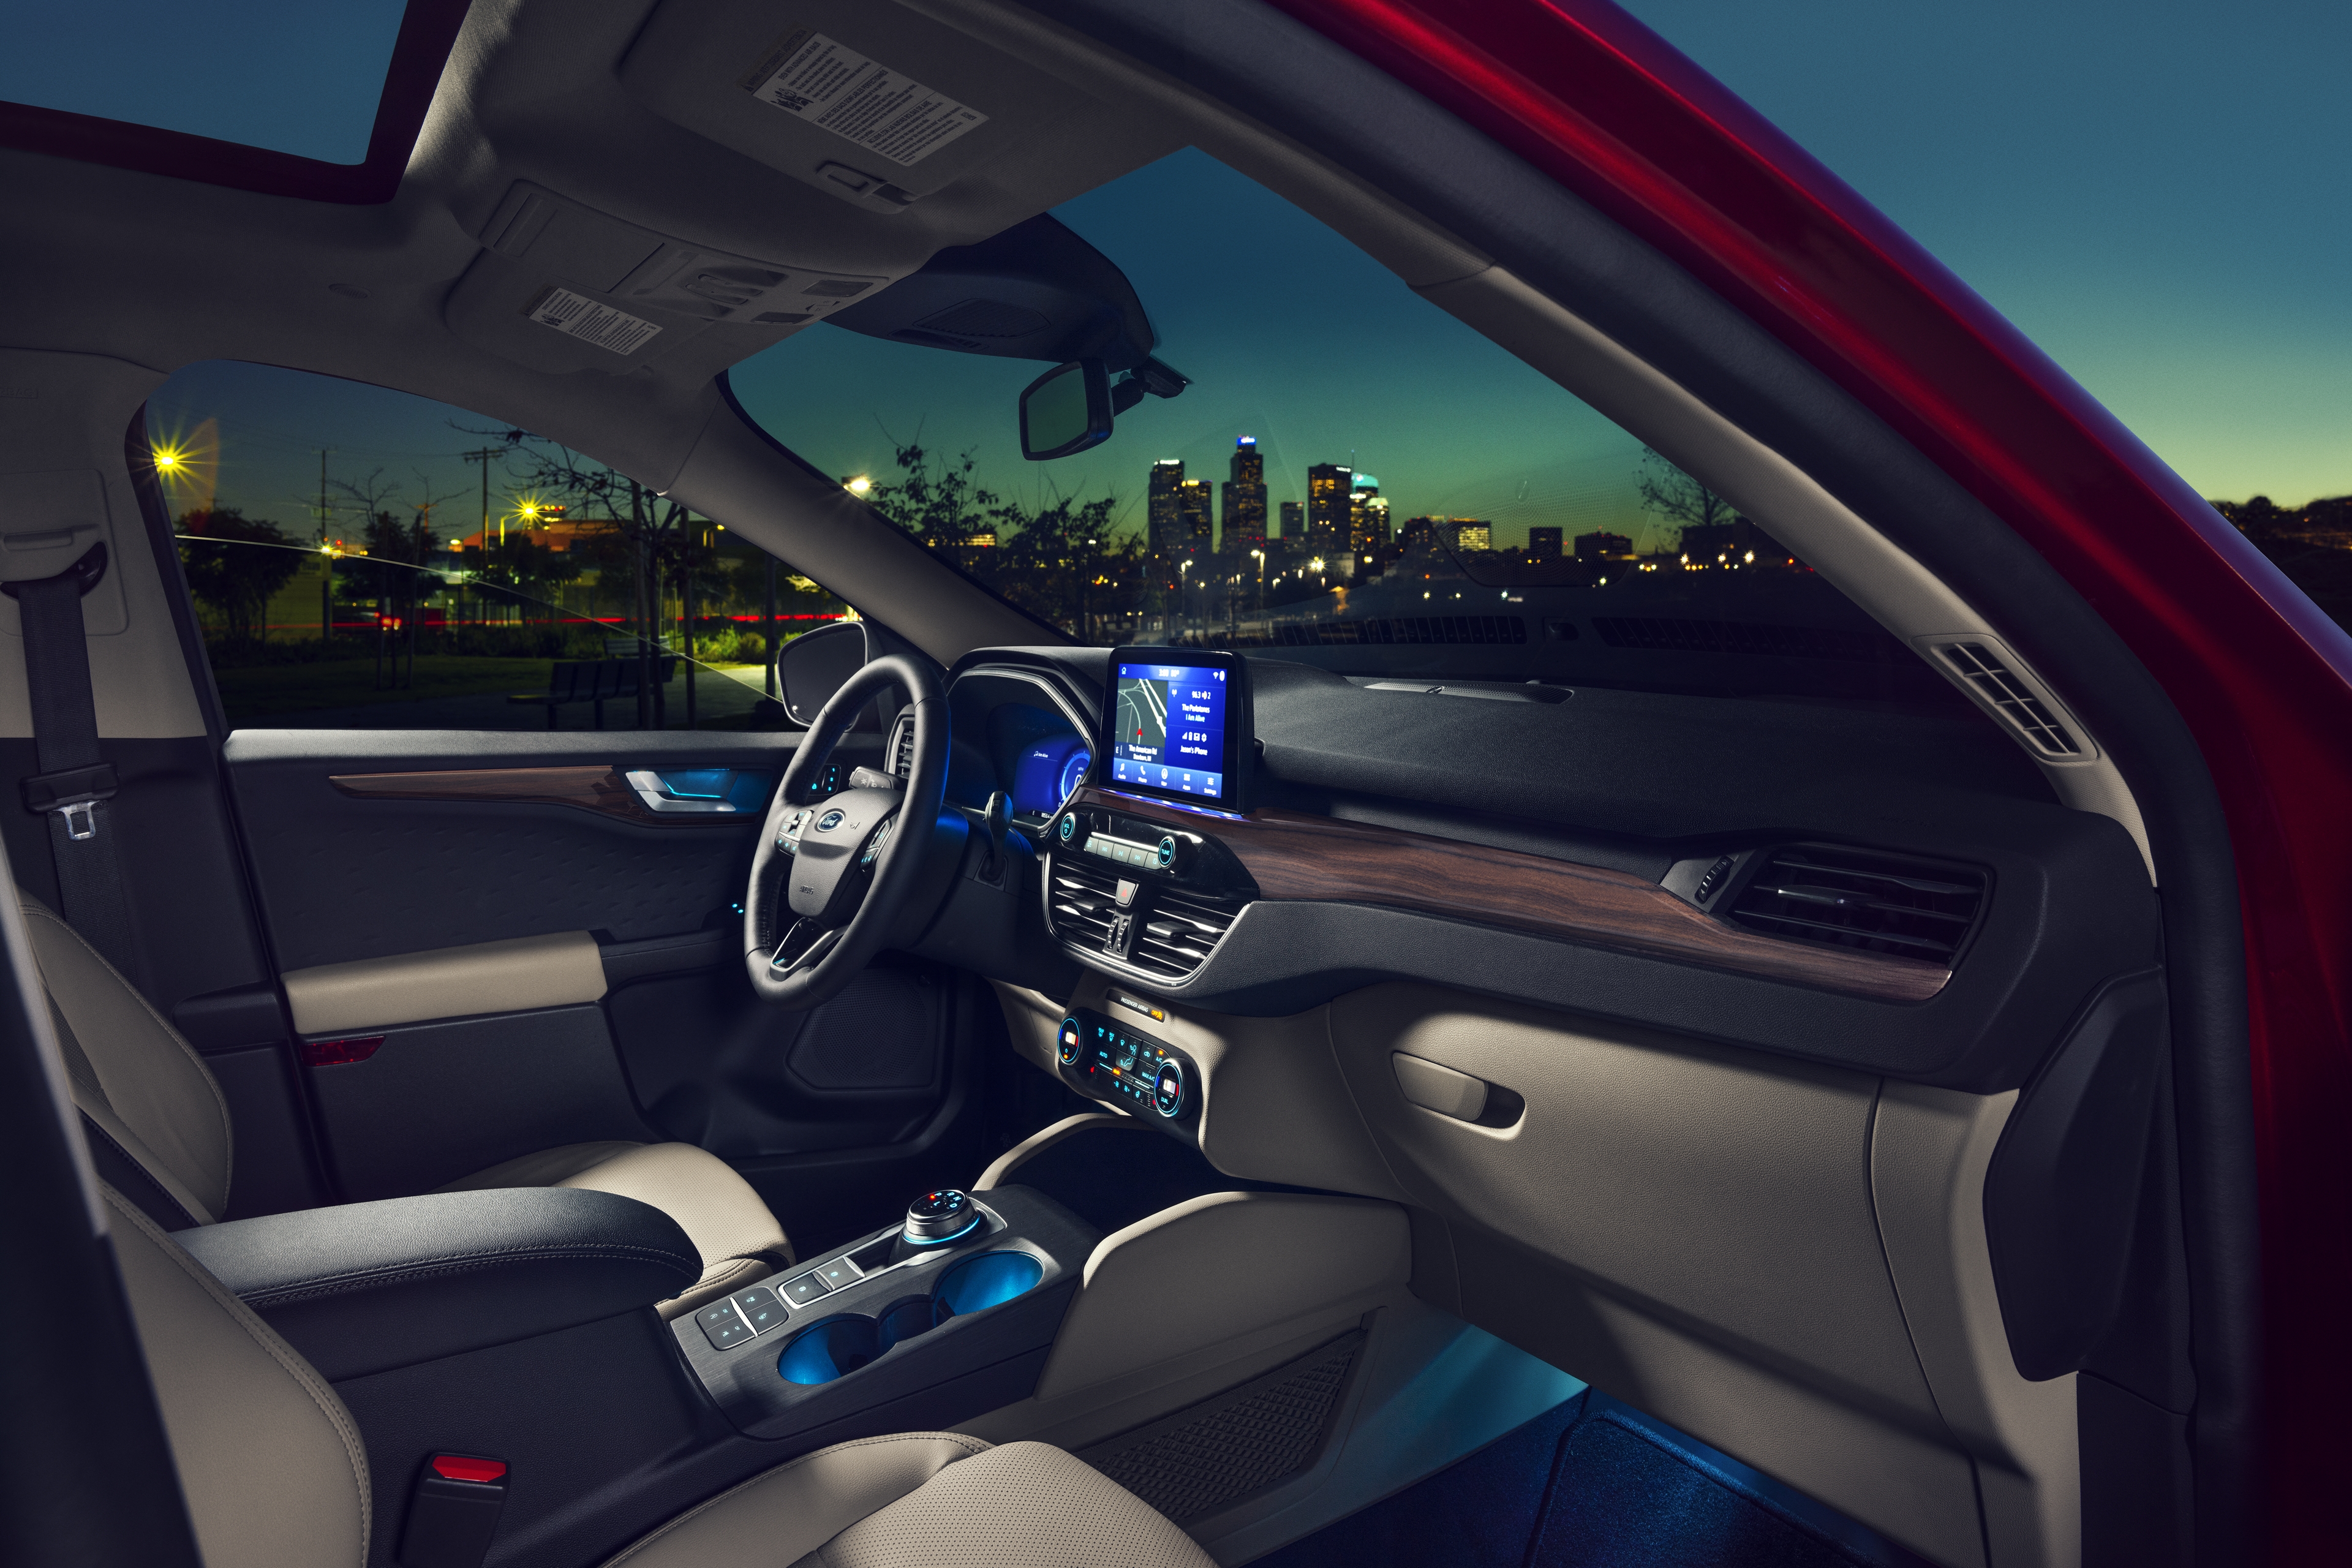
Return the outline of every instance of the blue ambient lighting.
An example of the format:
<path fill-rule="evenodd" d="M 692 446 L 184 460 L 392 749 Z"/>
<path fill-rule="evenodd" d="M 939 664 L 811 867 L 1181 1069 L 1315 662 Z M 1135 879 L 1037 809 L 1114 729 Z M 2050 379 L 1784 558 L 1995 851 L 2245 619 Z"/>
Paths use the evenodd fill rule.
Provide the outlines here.
<path fill-rule="evenodd" d="M 946 1275 L 935 1295 L 940 1320 L 977 1311 L 1013 1300 L 1036 1285 L 1043 1277 L 1043 1266 L 1034 1257 L 1024 1252 L 999 1250 L 982 1253 L 958 1265 Z"/>

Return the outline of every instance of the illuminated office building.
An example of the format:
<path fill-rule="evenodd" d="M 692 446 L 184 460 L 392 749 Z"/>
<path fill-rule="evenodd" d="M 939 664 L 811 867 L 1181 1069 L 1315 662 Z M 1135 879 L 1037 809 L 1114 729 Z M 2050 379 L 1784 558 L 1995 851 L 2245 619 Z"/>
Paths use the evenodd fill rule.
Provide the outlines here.
<path fill-rule="evenodd" d="M 1184 463 L 1179 459 L 1162 459 L 1152 464 L 1147 484 L 1147 555 L 1158 577 L 1160 564 L 1168 562 L 1167 572 L 1173 573 L 1172 562 L 1178 553 L 1179 542 L 1177 497 L 1184 479 Z"/>
<path fill-rule="evenodd" d="M 1171 560 L 1204 561 L 1213 552 L 1213 484 L 1207 479 L 1181 481 L 1175 488 L 1176 525 L 1171 551 Z M 1195 564 L 1193 572 L 1200 573 L 1204 567 Z"/>
<path fill-rule="evenodd" d="M 1382 549 L 1390 542 L 1391 533 L 1387 500 L 1381 495 L 1377 478 L 1359 470 L 1353 477 L 1349 496 L 1349 539 L 1350 549 L 1360 554 Z"/>
<path fill-rule="evenodd" d="M 1348 467 L 1330 464 L 1317 464 L 1307 469 L 1307 533 L 1309 549 L 1327 558 L 1346 552 L 1350 540 L 1349 500 L 1354 472 Z"/>
<path fill-rule="evenodd" d="M 1303 542 L 1305 531 L 1304 510 L 1300 502 L 1294 501 L 1283 501 L 1279 509 L 1280 528 L 1279 536 L 1287 544 L 1295 546 Z"/>
<path fill-rule="evenodd" d="M 1455 549 L 1466 552 L 1485 552 L 1491 550 L 1491 524 L 1482 520 L 1458 518 L 1451 520 Z"/>
<path fill-rule="evenodd" d="M 1633 555 L 1633 540 L 1628 536 L 1601 530 L 1575 536 L 1573 542 L 1574 552 L 1579 559 L 1632 559 Z"/>
<path fill-rule="evenodd" d="M 1262 548 L 1266 541 L 1267 491 L 1263 474 L 1263 459 L 1254 437 L 1238 437 L 1229 479 L 1224 487 L 1223 515 L 1223 548 L 1230 553 Z"/>
<path fill-rule="evenodd" d="M 1556 526 L 1531 526 L 1528 531 L 1527 558 L 1531 561 L 1555 560 L 1561 555 L 1562 530 Z"/>

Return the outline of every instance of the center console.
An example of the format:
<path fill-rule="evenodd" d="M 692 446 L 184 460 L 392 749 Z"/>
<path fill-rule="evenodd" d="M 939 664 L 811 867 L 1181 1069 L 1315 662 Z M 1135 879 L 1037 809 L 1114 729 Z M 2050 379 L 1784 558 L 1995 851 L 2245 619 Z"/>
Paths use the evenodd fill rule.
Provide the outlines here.
<path fill-rule="evenodd" d="M 904 1224 L 802 1265 L 668 1325 L 681 1354 L 730 1423 L 747 1437 L 793 1440 L 799 1449 L 874 1433 L 939 1428 L 1026 1397 L 1034 1386 L 1084 1267 L 1101 1235 L 1050 1199 L 1021 1186 L 976 1196 L 951 1190 L 921 1195 Z"/>

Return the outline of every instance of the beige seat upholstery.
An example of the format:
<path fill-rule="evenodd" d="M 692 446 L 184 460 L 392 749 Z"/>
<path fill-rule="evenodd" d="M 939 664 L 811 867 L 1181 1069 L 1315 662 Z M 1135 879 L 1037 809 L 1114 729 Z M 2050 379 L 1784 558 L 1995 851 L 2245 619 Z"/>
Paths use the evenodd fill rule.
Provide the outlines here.
<path fill-rule="evenodd" d="M 22 891 L 18 894 L 98 1172 L 166 1230 L 215 1223 L 226 1210 L 233 1163 L 233 1135 L 226 1104 L 206 1064 L 156 1009 L 62 918 Z M 692 1144 L 613 1142 L 568 1145 L 525 1156 L 448 1184 L 441 1191 L 561 1185 L 605 1191 L 638 1199 L 670 1214 L 699 1248 L 706 1270 L 693 1288 L 658 1305 L 665 1317 L 676 1317 L 793 1260 L 783 1229 L 750 1185 L 725 1163 Z"/>
<path fill-rule="evenodd" d="M 997 1447 L 955 1433 L 919 1433 L 845 1442 L 776 1468 L 698 1507 L 612 1558 L 606 1568 L 1212 1568 L 1212 1560 L 1174 1525 L 1104 1476 L 1060 1449 L 1031 1441 Z M 367 1562 L 374 1521 L 364 1444 L 345 1405 L 308 1363 L 118 1191 L 103 1189 L 118 1258 L 203 1558 L 210 1568 L 354 1568 Z"/>

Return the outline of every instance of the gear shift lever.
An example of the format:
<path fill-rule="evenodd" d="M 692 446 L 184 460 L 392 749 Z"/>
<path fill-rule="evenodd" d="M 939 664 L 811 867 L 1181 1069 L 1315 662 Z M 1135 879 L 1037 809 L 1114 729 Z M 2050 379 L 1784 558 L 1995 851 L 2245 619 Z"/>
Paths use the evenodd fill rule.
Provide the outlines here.
<path fill-rule="evenodd" d="M 892 1249 L 892 1261 L 898 1261 L 946 1245 L 971 1233 L 984 1217 L 967 1192 L 950 1187 L 925 1193 L 909 1204 L 901 1231 Z"/>

